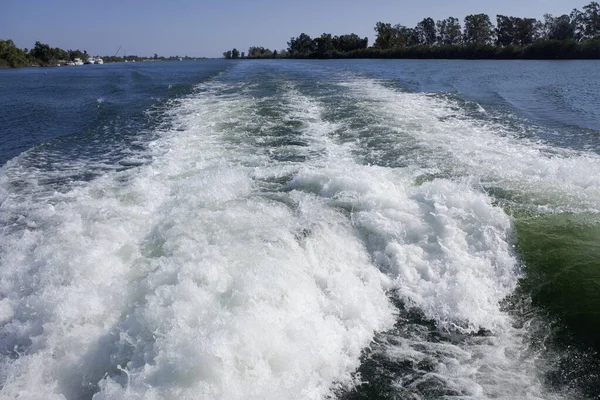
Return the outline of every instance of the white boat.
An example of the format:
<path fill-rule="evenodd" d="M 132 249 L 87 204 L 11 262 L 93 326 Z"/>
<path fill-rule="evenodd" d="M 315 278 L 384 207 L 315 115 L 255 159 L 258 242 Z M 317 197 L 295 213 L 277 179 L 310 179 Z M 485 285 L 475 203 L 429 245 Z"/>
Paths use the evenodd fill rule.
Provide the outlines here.
<path fill-rule="evenodd" d="M 84 63 L 87 64 L 95 64 L 96 58 L 92 56 L 89 56 L 86 62 Z"/>
<path fill-rule="evenodd" d="M 74 61 L 74 65 L 83 65 L 83 61 L 79 58 L 75 58 Z"/>
<path fill-rule="evenodd" d="M 99 57 L 98 57 L 96 58 L 95 59 L 95 64 L 102 65 L 103 63 L 103 59 Z"/>

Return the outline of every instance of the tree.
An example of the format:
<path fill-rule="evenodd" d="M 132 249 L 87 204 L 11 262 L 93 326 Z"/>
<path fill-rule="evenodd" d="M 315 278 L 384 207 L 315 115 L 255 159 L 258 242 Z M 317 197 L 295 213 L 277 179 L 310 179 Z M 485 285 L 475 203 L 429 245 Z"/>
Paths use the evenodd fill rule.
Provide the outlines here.
<path fill-rule="evenodd" d="M 50 46 L 46 44 L 43 44 L 37 40 L 34 47 L 31 51 L 31 56 L 41 61 L 41 63 L 48 65 L 52 58 L 52 54 Z"/>
<path fill-rule="evenodd" d="M 593 38 L 600 35 L 600 4 L 594 1 L 583 7 L 583 21 L 585 26 L 584 31 L 585 38 Z"/>
<path fill-rule="evenodd" d="M 245 52 L 242 51 L 241 53 L 241 57 L 242 59 L 245 58 Z"/>
<path fill-rule="evenodd" d="M 377 22 L 374 28 L 377 34 L 376 39 L 374 43 L 374 47 L 383 50 L 388 49 L 393 47 L 396 36 L 395 32 L 390 23 Z"/>
<path fill-rule="evenodd" d="M 571 25 L 572 23 L 574 31 L 573 33 L 575 41 L 580 41 L 585 39 L 585 31 L 586 25 L 584 19 L 584 15 L 581 11 L 577 9 L 573 9 L 569 16 L 571 20 Z"/>
<path fill-rule="evenodd" d="M 538 36 L 538 20 L 534 18 L 516 18 L 515 23 L 515 44 L 522 46 L 528 45 L 534 42 Z"/>
<path fill-rule="evenodd" d="M 239 59 L 240 53 L 236 48 L 233 48 L 231 52 L 231 58 L 234 59 Z"/>
<path fill-rule="evenodd" d="M 515 43 L 515 39 L 516 34 L 515 23 L 515 18 L 502 15 L 497 15 L 496 40 L 496 44 L 500 46 L 507 46 Z"/>
<path fill-rule="evenodd" d="M 271 50 L 263 48 L 264 47 L 250 47 L 248 51 L 247 59 L 248 58 L 270 58 L 273 56 L 273 52 Z"/>
<path fill-rule="evenodd" d="M 334 49 L 340 52 L 348 52 L 361 49 L 366 49 L 368 45 L 368 38 L 361 39 L 358 35 L 353 33 L 349 34 L 333 37 L 332 41 L 333 43 Z"/>
<path fill-rule="evenodd" d="M 418 43 L 423 44 L 430 45 L 436 43 L 436 24 L 432 18 L 426 18 L 417 24 L 415 29 L 418 39 Z"/>
<path fill-rule="evenodd" d="M 571 20 L 570 16 L 565 14 L 558 17 L 554 17 L 550 14 L 544 14 L 545 22 L 545 30 L 547 34 L 547 38 L 551 40 L 558 40 L 560 41 L 569 39 L 573 39 L 575 36 L 575 26 Z"/>
<path fill-rule="evenodd" d="M 484 14 L 476 14 L 474 15 L 469 15 L 465 17 L 464 40 L 465 44 L 489 44 L 492 42 L 493 32 L 493 27 L 488 15 Z"/>
<path fill-rule="evenodd" d="M 293 56 L 307 56 L 316 51 L 316 44 L 314 40 L 308 35 L 302 32 L 299 37 L 294 38 L 292 37 L 288 43 L 288 49 L 289 53 Z"/>
<path fill-rule="evenodd" d="M 458 19 L 454 17 L 450 17 L 445 20 L 439 21 L 437 22 L 438 36 L 438 42 L 442 44 L 450 45 L 454 45 L 462 43 L 462 28 Z"/>
<path fill-rule="evenodd" d="M 326 57 L 326 56 L 330 57 L 334 49 L 332 35 L 330 34 L 323 33 L 320 37 L 315 39 L 316 47 L 316 52 L 318 57 Z"/>
<path fill-rule="evenodd" d="M 229 59 L 233 58 L 232 57 L 232 51 L 230 50 L 227 51 L 223 53 L 224 58 Z"/>
<path fill-rule="evenodd" d="M 395 39 L 393 47 L 400 48 L 408 47 L 420 44 L 419 38 L 419 34 L 417 30 L 413 28 L 409 28 L 398 24 L 394 26 Z"/>
<path fill-rule="evenodd" d="M 537 27 L 537 20 L 532 18 L 527 18 L 509 17 L 501 15 L 497 15 L 496 40 L 496 44 L 499 46 L 506 46 L 511 45 L 524 46 L 532 43 L 537 35 L 536 31 Z"/>
<path fill-rule="evenodd" d="M 13 41 L 9 39 L 10 40 L 0 40 L 0 67 L 10 67 L 12 68 L 21 67 L 31 64 L 27 56 L 27 52 L 16 47 Z"/>

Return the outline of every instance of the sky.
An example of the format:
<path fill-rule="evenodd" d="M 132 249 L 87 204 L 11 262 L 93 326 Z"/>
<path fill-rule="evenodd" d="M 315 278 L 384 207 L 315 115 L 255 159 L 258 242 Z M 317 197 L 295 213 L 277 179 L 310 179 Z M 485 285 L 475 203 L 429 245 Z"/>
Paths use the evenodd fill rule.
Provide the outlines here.
<path fill-rule="evenodd" d="M 371 45 L 376 37 L 373 28 L 378 21 L 413 27 L 426 16 L 438 20 L 453 16 L 462 20 L 468 14 L 487 13 L 495 24 L 496 14 L 543 19 L 545 13 L 556 15 L 567 14 L 574 8 L 580 9 L 592 0 L 465 0 L 459 1 L 437 0 L 301 0 L 292 1 L 278 0 L 100 0 L 0 0 L 0 39 L 12 39 L 19 48 L 31 48 L 36 41 L 65 49 L 79 49 L 93 55 L 114 55 L 121 45 L 120 55 L 151 56 L 156 53 L 162 56 L 220 57 L 224 51 L 234 48 L 245 52 L 251 45 L 280 50 L 287 47 L 287 40 L 304 32 L 315 38 L 325 32 L 335 35 L 355 33 L 361 37 L 368 37 Z"/>

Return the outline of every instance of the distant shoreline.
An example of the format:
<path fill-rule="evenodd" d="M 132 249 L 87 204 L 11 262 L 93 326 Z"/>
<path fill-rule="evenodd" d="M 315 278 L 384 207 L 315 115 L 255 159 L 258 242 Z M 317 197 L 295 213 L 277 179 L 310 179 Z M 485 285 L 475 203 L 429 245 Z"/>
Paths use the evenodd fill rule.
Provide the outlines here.
<path fill-rule="evenodd" d="M 526 46 L 516 46 L 512 45 L 498 46 L 476 44 L 460 45 L 416 45 L 408 47 L 382 49 L 371 47 L 353 50 L 348 52 L 329 51 L 322 54 L 317 52 L 299 53 L 285 53 L 281 55 L 274 55 L 270 53 L 264 56 L 253 56 L 241 57 L 237 59 L 419 59 L 491 60 L 600 60 L 600 37 L 592 40 L 577 42 L 573 40 L 541 40 Z"/>
<path fill-rule="evenodd" d="M 142 57 L 135 55 L 129 55 L 119 56 L 116 54 L 112 56 L 101 56 L 88 54 L 86 50 L 66 50 L 58 48 L 53 48 L 49 45 L 37 41 L 32 49 L 19 49 L 10 38 L 5 40 L 0 39 L 0 68 L 44 67 L 71 66 L 80 66 L 84 64 L 98 64 L 124 62 L 171 61 L 177 61 L 201 59 L 201 57 L 175 56 L 166 57 L 155 54 L 151 57 Z"/>
<path fill-rule="evenodd" d="M 543 21 L 527 17 L 517 17 L 497 14 L 495 26 L 489 15 L 483 13 L 464 16 L 464 26 L 459 19 L 453 16 L 437 21 L 430 17 L 426 17 L 413 27 L 378 21 L 374 27 L 376 38 L 370 47 L 368 37 L 360 37 L 354 33 L 335 35 L 324 33 L 314 38 L 305 33 L 290 38 L 287 49 L 277 50 L 254 46 L 249 48 L 247 55 L 234 48 L 223 53 L 224 58 L 313 58 L 317 59 L 346 58 L 437 59 L 486 59 L 499 60 L 518 59 L 545 60 L 600 59 L 600 3 L 593 1 L 579 10 L 574 8 L 570 13 L 557 16 L 545 13 Z"/>
<path fill-rule="evenodd" d="M 289 57 L 247 57 L 230 60 L 230 61 L 253 60 L 312 60 L 316 61 L 335 60 L 435 60 L 443 61 L 445 60 L 470 61 L 569 61 L 600 60 L 600 45 L 597 53 L 599 54 L 582 56 L 574 56 L 567 54 L 560 54 L 537 56 L 516 56 L 512 55 L 490 56 L 488 52 L 474 53 L 463 56 L 449 55 L 442 53 L 427 56 L 418 54 L 406 54 L 414 52 L 406 52 L 395 50 L 387 50 L 383 51 L 369 48 L 362 51 L 357 51 L 350 54 L 338 54 L 327 57 L 299 56 Z M 18 69 L 27 68 L 53 68 L 64 67 L 75 68 L 75 66 L 63 65 L 24 65 L 13 67 L 5 65 L 0 65 L 0 70 Z M 226 60 L 224 58 L 189 58 L 184 61 Z M 158 60 L 150 60 L 145 60 L 133 61 L 132 63 L 138 62 L 142 63 L 162 61 L 180 61 L 176 59 Z M 115 64 L 128 64 L 124 61 L 111 61 L 103 63 L 104 65 Z"/>

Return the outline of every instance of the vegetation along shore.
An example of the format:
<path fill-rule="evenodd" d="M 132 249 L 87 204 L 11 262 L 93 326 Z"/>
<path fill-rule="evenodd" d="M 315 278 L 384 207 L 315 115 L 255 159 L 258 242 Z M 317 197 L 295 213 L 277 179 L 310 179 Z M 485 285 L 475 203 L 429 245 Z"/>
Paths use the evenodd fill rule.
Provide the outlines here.
<path fill-rule="evenodd" d="M 47 44 L 37 41 L 32 49 L 21 49 L 16 46 L 13 41 L 9 39 L 5 40 L 0 39 L 0 68 L 39 67 L 69 65 L 79 60 L 83 63 L 95 63 L 87 61 L 91 60 L 101 58 L 103 63 L 122 62 L 151 61 L 180 60 L 191 58 L 186 56 L 182 57 L 178 56 L 166 57 L 159 56 L 155 54 L 149 57 L 141 57 L 136 55 L 118 56 L 117 55 L 111 56 L 94 57 L 88 54 L 86 50 L 65 50 L 58 48 L 54 48 Z"/>
<path fill-rule="evenodd" d="M 285 50 L 272 50 L 261 47 L 251 47 L 246 54 L 235 49 L 223 53 L 224 58 L 391 58 L 452 59 L 600 59 L 600 6 L 598 2 L 592 2 L 580 9 L 574 9 L 568 14 L 557 16 L 545 14 L 543 21 L 532 18 L 525 18 L 501 15 L 497 15 L 495 27 L 487 14 L 474 14 L 466 16 L 462 26 L 459 18 L 451 17 L 444 20 L 435 21 L 429 17 L 424 19 L 413 28 L 391 23 L 377 22 L 375 26 L 376 38 L 372 46 L 368 47 L 368 38 L 361 38 L 354 33 L 337 36 L 326 33 L 314 39 L 304 33 L 290 39 Z"/>
<path fill-rule="evenodd" d="M 391 23 L 377 22 L 375 26 L 376 38 L 372 46 L 368 46 L 368 38 L 362 38 L 353 33 L 334 36 L 324 32 L 320 37 L 312 38 L 305 32 L 289 40 L 287 49 L 275 50 L 257 46 L 250 47 L 247 53 L 234 49 L 224 52 L 223 56 L 228 59 L 282 58 L 404 58 L 437 59 L 600 59 L 600 4 L 594 1 L 580 9 L 573 9 L 570 13 L 559 16 L 545 14 L 543 21 L 532 18 L 497 15 L 495 27 L 488 14 L 472 14 L 465 17 L 462 26 L 459 19 L 454 17 L 436 21 L 429 17 L 425 18 L 413 28 Z M 85 61 L 90 57 L 86 51 L 53 48 L 38 41 L 32 49 L 19 49 L 11 39 L 0 40 L 0 68 L 65 65 L 77 59 Z M 183 59 L 178 56 L 165 58 L 155 54 L 149 57 L 127 56 L 102 56 L 103 62 L 110 62 Z"/>

